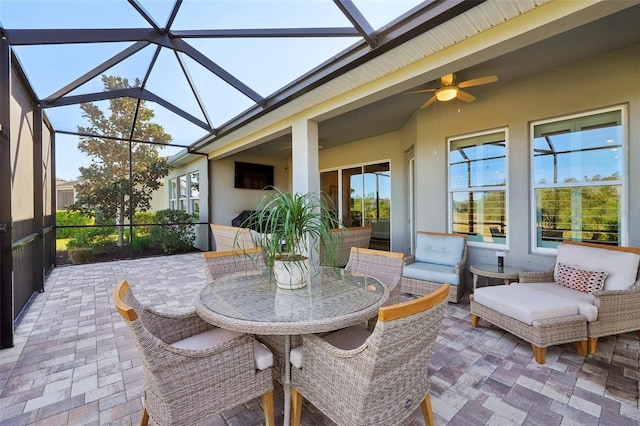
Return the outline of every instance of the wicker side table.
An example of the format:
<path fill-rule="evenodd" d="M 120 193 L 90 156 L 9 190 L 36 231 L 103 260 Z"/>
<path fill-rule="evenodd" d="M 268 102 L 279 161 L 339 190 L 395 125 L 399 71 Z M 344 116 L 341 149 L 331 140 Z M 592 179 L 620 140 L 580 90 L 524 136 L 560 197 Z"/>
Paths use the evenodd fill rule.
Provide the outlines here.
<path fill-rule="evenodd" d="M 473 288 L 475 292 L 477 285 L 478 277 L 480 276 L 488 278 L 495 278 L 504 280 L 505 285 L 508 285 L 519 278 L 519 273 L 524 271 L 522 268 L 516 267 L 510 267 L 506 266 L 500 269 L 497 265 L 489 264 L 470 265 L 470 271 L 473 275 Z"/>

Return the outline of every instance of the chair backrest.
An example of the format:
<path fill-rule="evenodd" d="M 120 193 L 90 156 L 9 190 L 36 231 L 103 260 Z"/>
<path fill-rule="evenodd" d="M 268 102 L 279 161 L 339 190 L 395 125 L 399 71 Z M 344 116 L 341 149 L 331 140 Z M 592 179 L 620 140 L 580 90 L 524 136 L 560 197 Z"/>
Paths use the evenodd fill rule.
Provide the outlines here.
<path fill-rule="evenodd" d="M 365 274 L 374 278 L 386 285 L 389 291 L 389 298 L 385 305 L 398 303 L 400 299 L 401 289 L 400 282 L 404 265 L 404 253 L 352 247 L 350 253 L 350 257 L 345 269 L 353 273 Z"/>
<path fill-rule="evenodd" d="M 251 230 L 248 228 L 243 228 L 214 224 L 209 224 L 214 238 L 216 252 L 217 251 L 227 251 L 237 249 L 244 249 L 255 248 L 256 246 Z"/>
<path fill-rule="evenodd" d="M 462 234 L 418 231 L 416 240 L 415 261 L 451 266 L 455 266 L 465 259 L 467 247 L 466 240 L 466 235 Z"/>
<path fill-rule="evenodd" d="M 113 295 L 113 299 L 117 310 L 123 318 L 127 321 L 133 321 L 137 319 L 138 315 L 135 309 L 125 302 L 125 297 L 126 299 L 128 293 L 131 291 L 128 283 L 125 279 L 124 281 L 120 282 L 116 288 Z"/>
<path fill-rule="evenodd" d="M 320 245 L 320 261 L 322 265 L 329 266 L 344 267 L 348 262 L 352 247 L 363 248 L 369 248 L 372 230 L 372 226 L 364 226 L 362 227 L 352 227 L 333 229 L 331 231 L 332 242 L 334 246 L 333 252 L 331 254 L 323 241 Z"/>
<path fill-rule="evenodd" d="M 203 253 L 204 266 L 207 282 L 211 282 L 220 276 L 236 272 L 258 270 L 265 267 L 265 260 L 261 248 L 248 248 L 246 249 L 240 249 L 225 251 L 207 252 Z"/>
<path fill-rule="evenodd" d="M 428 375 L 429 361 L 434 349 L 435 343 L 443 318 L 449 295 L 449 284 L 444 284 L 434 292 L 416 299 L 385 307 L 379 309 L 378 320 L 372 334 L 368 337 L 366 349 L 361 353 L 363 358 L 361 364 L 367 371 L 365 375 L 368 380 L 364 382 L 368 389 L 359 389 L 359 394 L 364 395 L 361 412 L 374 412 L 381 400 L 402 400 L 409 404 L 418 404 L 429 394 L 430 386 Z"/>

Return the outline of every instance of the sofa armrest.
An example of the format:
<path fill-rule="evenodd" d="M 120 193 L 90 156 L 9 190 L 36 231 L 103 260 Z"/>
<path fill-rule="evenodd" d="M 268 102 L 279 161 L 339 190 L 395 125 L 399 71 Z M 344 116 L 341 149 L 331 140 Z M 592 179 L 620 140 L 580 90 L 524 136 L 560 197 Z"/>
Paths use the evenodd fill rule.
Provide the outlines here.
<path fill-rule="evenodd" d="M 554 282 L 554 268 L 547 271 L 531 272 L 521 272 L 519 275 L 519 282 L 522 283 L 550 282 Z"/>
<path fill-rule="evenodd" d="M 626 290 L 603 290 L 593 293 L 595 299 L 593 303 L 598 309 L 599 314 L 604 311 L 622 311 L 627 309 L 634 310 L 640 305 L 640 281 L 637 281 L 636 283 Z"/>
<path fill-rule="evenodd" d="M 408 265 L 415 262 L 415 256 L 413 255 L 407 255 L 409 256 L 405 256 L 405 265 Z"/>

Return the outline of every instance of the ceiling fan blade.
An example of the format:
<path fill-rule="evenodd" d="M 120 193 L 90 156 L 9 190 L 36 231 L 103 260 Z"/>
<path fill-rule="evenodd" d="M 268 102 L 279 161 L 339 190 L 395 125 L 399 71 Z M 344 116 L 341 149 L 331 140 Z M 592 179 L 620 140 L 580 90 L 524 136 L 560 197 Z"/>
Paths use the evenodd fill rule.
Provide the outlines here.
<path fill-rule="evenodd" d="M 472 95 L 466 92 L 459 90 L 457 94 L 458 99 L 459 99 L 465 102 L 473 102 L 476 98 Z"/>
<path fill-rule="evenodd" d="M 493 76 L 487 76 L 469 80 L 462 82 L 457 85 L 460 88 L 464 88 L 491 83 L 497 81 L 498 79 L 499 78 L 495 75 L 491 75 Z"/>
<path fill-rule="evenodd" d="M 436 96 L 434 95 L 421 106 L 420 109 L 424 109 L 428 107 L 430 105 L 436 100 Z"/>
<path fill-rule="evenodd" d="M 430 89 L 425 89 L 413 91 L 403 93 L 404 95 L 415 94 L 425 93 L 429 92 L 433 92 L 437 89 L 433 88 L 428 88 Z"/>

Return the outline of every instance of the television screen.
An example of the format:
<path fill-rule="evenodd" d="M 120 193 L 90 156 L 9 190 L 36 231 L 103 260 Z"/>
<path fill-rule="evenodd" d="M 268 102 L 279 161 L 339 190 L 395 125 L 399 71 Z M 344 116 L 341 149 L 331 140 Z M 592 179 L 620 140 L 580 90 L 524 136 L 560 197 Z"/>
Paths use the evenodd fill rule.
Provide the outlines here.
<path fill-rule="evenodd" d="M 240 162 L 235 162 L 234 188 L 251 189 L 272 189 L 267 187 L 271 187 L 274 183 L 274 166 L 268 165 L 250 163 Z"/>

